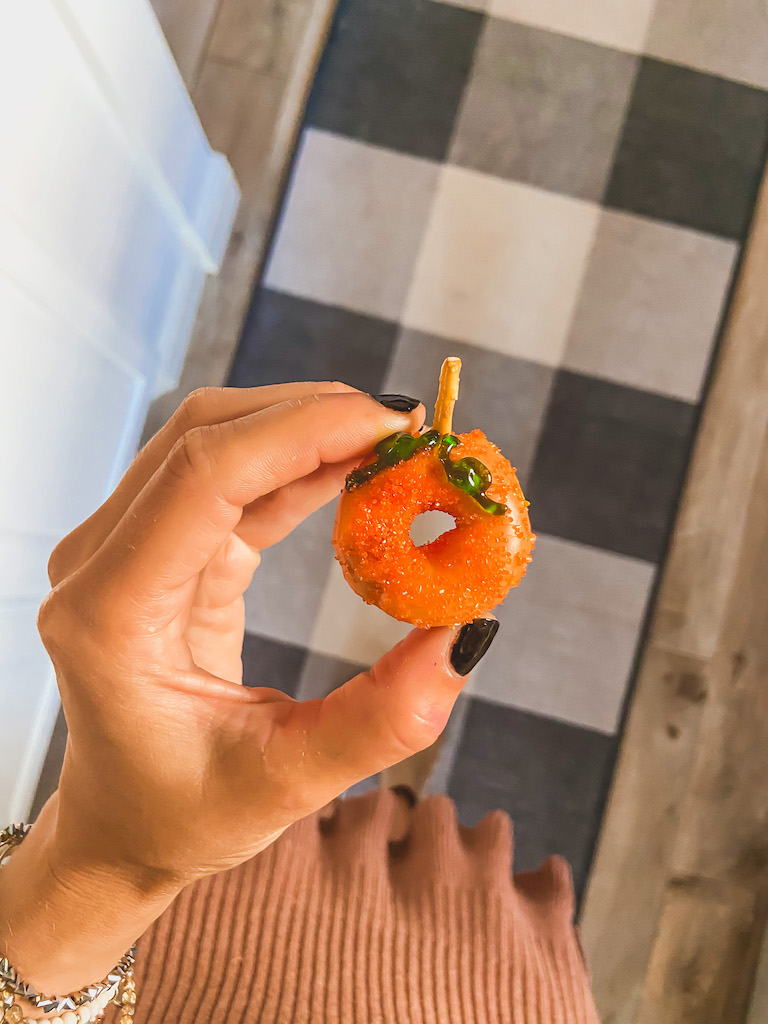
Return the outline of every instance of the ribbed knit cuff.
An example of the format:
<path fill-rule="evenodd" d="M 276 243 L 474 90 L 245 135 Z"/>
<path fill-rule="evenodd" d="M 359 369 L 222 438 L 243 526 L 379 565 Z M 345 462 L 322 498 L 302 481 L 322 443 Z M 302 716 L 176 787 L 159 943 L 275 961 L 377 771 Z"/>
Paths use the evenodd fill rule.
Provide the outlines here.
<path fill-rule="evenodd" d="M 136 1024 L 500 1024 L 599 1024 L 572 924 L 573 900 L 569 867 L 559 858 L 550 858 L 538 871 L 511 877 L 512 840 L 509 819 L 499 811 L 486 817 L 474 830 L 457 827 L 453 803 L 440 796 L 421 801 L 412 813 L 412 828 L 407 841 L 391 845 L 387 839 L 396 796 L 387 791 L 341 802 L 329 823 L 312 816 L 286 832 L 273 846 L 242 866 L 190 886 L 138 943 Z"/>

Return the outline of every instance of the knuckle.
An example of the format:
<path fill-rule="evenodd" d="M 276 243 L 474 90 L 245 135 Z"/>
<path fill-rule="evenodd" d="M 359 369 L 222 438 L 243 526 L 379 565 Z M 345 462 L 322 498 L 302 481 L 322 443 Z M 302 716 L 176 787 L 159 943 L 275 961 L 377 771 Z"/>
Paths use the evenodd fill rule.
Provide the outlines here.
<path fill-rule="evenodd" d="M 222 389 L 208 386 L 195 389 L 186 396 L 179 407 L 178 417 L 184 427 L 188 429 L 204 424 L 210 416 L 211 409 L 215 404 L 217 396 Z"/>
<path fill-rule="evenodd" d="M 424 714 L 418 700 L 408 695 L 404 694 L 396 699 L 385 701 L 379 712 L 379 732 L 394 760 L 401 760 L 426 749 L 437 737 L 438 731 Z M 377 665 L 367 673 L 371 681 L 368 685 L 380 691 L 387 683 L 378 679 Z M 354 699 L 351 691 L 344 693 L 344 686 L 337 692 L 346 696 L 350 702 Z M 354 714 L 354 708 L 348 708 L 348 714 Z"/>
<path fill-rule="evenodd" d="M 179 481 L 186 481 L 202 472 L 209 472 L 211 461 L 211 437 L 212 429 L 207 426 L 195 426 L 184 432 L 174 445 L 169 454 L 166 464 L 167 470 L 172 479 Z"/>
<path fill-rule="evenodd" d="M 118 633 L 116 629 L 125 611 L 119 600 L 120 595 L 103 588 L 95 588 L 77 577 L 67 579 L 52 589 L 40 605 L 37 616 L 37 629 L 45 648 L 58 667 L 72 665 L 80 675 L 87 664 L 111 652 Z"/>
<path fill-rule="evenodd" d="M 49 581 L 52 587 L 56 587 L 60 583 L 77 567 L 75 548 L 80 546 L 75 544 L 71 534 L 64 538 L 55 546 L 50 555 L 47 564 L 47 572 Z"/>
<path fill-rule="evenodd" d="M 51 632 L 59 612 L 58 600 L 55 596 L 56 591 L 51 590 L 43 600 L 38 610 L 37 617 L 37 625 L 38 631 L 43 639 Z"/>
<path fill-rule="evenodd" d="M 99 531 L 98 518 L 102 510 L 101 508 L 60 540 L 51 551 L 47 564 L 47 574 L 51 586 L 55 587 L 77 571 L 98 545 Z"/>
<path fill-rule="evenodd" d="M 282 403 L 282 407 L 285 411 L 298 410 L 311 406 L 318 402 L 320 397 L 317 391 L 307 395 L 297 396 L 287 399 Z"/>
<path fill-rule="evenodd" d="M 294 777 L 287 781 L 274 787 L 275 801 L 281 812 L 292 820 L 296 820 L 311 812 L 316 802 L 313 787 L 302 779 Z"/>
<path fill-rule="evenodd" d="M 39 608 L 37 616 L 37 628 L 44 645 L 49 651 L 62 649 L 73 634 L 73 628 L 77 614 L 77 605 L 71 598 L 70 589 L 65 582 L 54 587 L 44 599 Z"/>
<path fill-rule="evenodd" d="M 416 753 L 430 746 L 436 738 L 436 730 L 414 712 L 409 709 L 405 714 L 389 716 L 388 728 L 394 742 L 408 755 Z"/>
<path fill-rule="evenodd" d="M 418 701 L 406 698 L 387 704 L 383 709 L 381 728 L 388 737 L 391 748 L 405 757 L 418 752 L 431 745 L 437 737 L 438 730 L 423 710 Z M 376 681 L 376 665 L 369 671 L 373 686 L 379 688 L 384 684 Z"/>

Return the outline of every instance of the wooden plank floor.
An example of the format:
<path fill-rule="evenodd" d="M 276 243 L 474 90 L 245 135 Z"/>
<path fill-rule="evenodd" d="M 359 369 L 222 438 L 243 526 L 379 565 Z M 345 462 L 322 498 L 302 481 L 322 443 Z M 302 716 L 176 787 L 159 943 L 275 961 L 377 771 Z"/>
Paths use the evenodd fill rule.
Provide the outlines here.
<path fill-rule="evenodd" d="M 768 657 L 768 300 L 768 178 L 763 186 L 703 417 L 647 643 L 582 917 L 582 934 L 603 1024 L 740 1024 L 746 1019 L 768 900 Z"/>
<path fill-rule="evenodd" d="M 199 386 L 223 384 L 236 348 L 254 281 L 264 259 L 272 223 L 293 149 L 306 99 L 334 12 L 336 0 L 153 0 L 154 7 L 212 145 L 228 157 L 242 190 L 242 200 L 221 272 L 207 281 L 179 387 L 153 402 L 144 430 L 145 440 L 161 426 L 188 392 Z"/>
<path fill-rule="evenodd" d="M 221 0 L 152 0 L 155 11 L 188 90 L 192 92 L 199 73 L 199 68 L 205 54 L 208 40 Z"/>

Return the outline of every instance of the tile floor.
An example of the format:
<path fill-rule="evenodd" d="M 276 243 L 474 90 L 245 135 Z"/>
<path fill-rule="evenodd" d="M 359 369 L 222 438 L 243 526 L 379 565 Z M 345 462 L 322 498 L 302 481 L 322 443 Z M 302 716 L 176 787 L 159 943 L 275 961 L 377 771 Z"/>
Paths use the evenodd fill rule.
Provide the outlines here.
<path fill-rule="evenodd" d="M 529 869 L 552 851 L 566 854 L 582 891 L 617 749 L 621 719 L 650 594 L 672 524 L 694 432 L 701 392 L 768 145 L 768 11 L 749 0 L 581 0 L 342 0 L 306 113 L 302 140 L 263 279 L 257 286 L 229 381 L 238 387 L 295 379 L 342 378 L 369 392 L 401 391 L 434 401 L 437 371 L 444 356 L 456 353 L 465 361 L 456 427 L 480 426 L 518 466 L 540 540 L 529 574 L 498 612 L 503 628 L 458 705 L 431 786 L 451 794 L 467 824 L 499 805 L 515 820 L 516 866 Z M 330 547 L 333 507 L 319 511 L 265 557 L 246 599 L 245 677 L 303 697 L 322 695 L 377 658 L 406 628 L 358 600 L 342 579 Z"/>

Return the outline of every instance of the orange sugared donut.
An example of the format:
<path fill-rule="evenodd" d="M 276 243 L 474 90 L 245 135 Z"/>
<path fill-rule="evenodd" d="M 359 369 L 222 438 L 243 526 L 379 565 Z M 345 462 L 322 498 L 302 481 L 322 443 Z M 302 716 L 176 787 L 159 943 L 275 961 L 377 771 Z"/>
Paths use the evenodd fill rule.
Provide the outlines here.
<path fill-rule="evenodd" d="M 458 444 L 448 450 L 437 442 L 357 483 L 341 495 L 333 537 L 336 556 L 351 587 L 369 604 L 374 604 L 392 616 L 420 627 L 461 624 L 484 614 L 497 605 L 524 576 L 534 544 L 525 500 L 513 467 L 479 429 L 458 436 Z M 467 458 L 480 461 L 493 478 L 478 500 L 449 480 L 445 459 L 455 463 Z M 418 547 L 411 540 L 410 528 L 418 513 L 436 509 L 454 516 L 456 526 L 428 544 Z M 502 514 L 494 514 L 479 504 L 483 497 L 506 507 Z M 457 438 L 448 434 L 452 445 Z"/>

